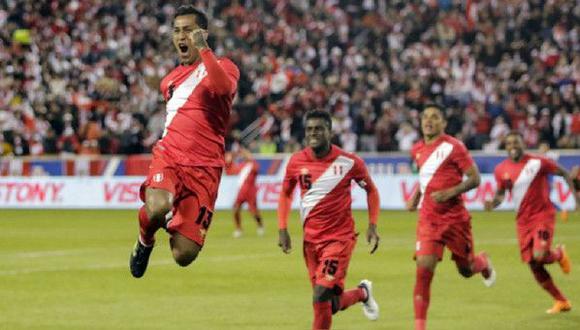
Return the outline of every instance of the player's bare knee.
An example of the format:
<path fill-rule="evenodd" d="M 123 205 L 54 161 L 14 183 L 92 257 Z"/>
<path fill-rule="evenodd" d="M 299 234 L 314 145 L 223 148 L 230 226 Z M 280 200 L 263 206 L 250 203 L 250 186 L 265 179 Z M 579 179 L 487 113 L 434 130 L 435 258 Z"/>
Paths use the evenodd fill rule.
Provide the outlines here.
<path fill-rule="evenodd" d="M 145 206 L 148 217 L 152 220 L 157 221 L 167 221 L 166 217 L 173 207 L 173 196 L 170 192 L 159 189 L 150 188 L 146 190 L 145 199 Z"/>
<path fill-rule="evenodd" d="M 314 287 L 313 298 L 313 302 L 321 302 L 330 301 L 334 295 L 333 290 L 330 289 L 322 286 L 317 285 Z"/>
<path fill-rule="evenodd" d="M 534 255 L 532 259 L 535 264 L 542 264 L 544 261 L 544 255 L 537 255 L 539 256 Z"/>
<path fill-rule="evenodd" d="M 416 264 L 418 268 L 425 268 L 432 272 L 435 270 L 438 261 L 436 257 L 430 256 L 418 256 L 416 259 Z"/>
<path fill-rule="evenodd" d="M 188 266 L 189 265 L 196 259 L 198 255 L 198 251 L 183 251 L 175 249 L 173 251 L 172 250 L 174 259 L 179 266 L 184 267 Z"/>
<path fill-rule="evenodd" d="M 535 251 L 533 252 L 532 261 L 537 264 L 541 264 L 544 262 L 546 255 L 547 257 L 547 252 L 542 250 L 538 250 L 540 251 Z"/>
<path fill-rule="evenodd" d="M 146 203 L 146 208 L 147 214 L 150 219 L 158 221 L 165 220 L 166 216 L 172 209 L 172 204 L 169 199 L 150 197 L 152 198 L 147 198 Z"/>
<path fill-rule="evenodd" d="M 460 275 L 466 278 L 469 278 L 473 276 L 473 272 L 470 268 L 458 266 L 457 268 Z"/>

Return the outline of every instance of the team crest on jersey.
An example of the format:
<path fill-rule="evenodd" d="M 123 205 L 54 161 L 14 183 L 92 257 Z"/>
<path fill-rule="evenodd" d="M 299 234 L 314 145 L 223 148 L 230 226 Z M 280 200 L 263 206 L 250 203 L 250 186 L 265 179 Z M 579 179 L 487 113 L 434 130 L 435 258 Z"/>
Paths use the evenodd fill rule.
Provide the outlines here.
<path fill-rule="evenodd" d="M 330 282 L 334 280 L 336 278 L 332 275 L 328 274 L 325 275 L 325 280 Z"/>
<path fill-rule="evenodd" d="M 163 173 L 156 173 L 153 177 L 153 181 L 155 182 L 159 182 L 163 181 L 164 175 L 163 177 Z"/>

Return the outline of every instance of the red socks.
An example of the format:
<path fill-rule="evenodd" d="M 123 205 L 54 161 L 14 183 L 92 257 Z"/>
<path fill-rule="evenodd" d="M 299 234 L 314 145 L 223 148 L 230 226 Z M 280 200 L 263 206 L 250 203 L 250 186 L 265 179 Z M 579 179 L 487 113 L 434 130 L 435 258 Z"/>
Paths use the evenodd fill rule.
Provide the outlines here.
<path fill-rule="evenodd" d="M 313 303 L 314 313 L 314 317 L 312 329 L 315 330 L 325 330 L 330 328 L 332 321 L 332 307 L 330 301 L 326 301 L 322 302 L 317 302 Z"/>
<path fill-rule="evenodd" d="M 531 264 L 530 267 L 536 280 L 540 285 L 543 288 L 556 300 L 565 301 L 566 299 L 560 291 L 555 285 L 550 275 L 547 271 L 543 265 Z"/>
<path fill-rule="evenodd" d="M 312 325 L 313 330 L 330 329 L 332 321 L 332 301 L 325 301 L 323 302 L 317 302 L 313 303 L 314 314 L 313 327 Z M 340 302 L 339 310 L 343 310 L 359 302 L 363 301 L 367 298 L 367 294 L 365 289 L 359 287 L 355 289 L 349 290 L 342 293 L 339 298 L 339 304 Z"/>
<path fill-rule="evenodd" d="M 415 320 L 416 330 L 421 330 L 425 329 L 425 324 L 430 298 L 430 287 L 432 280 L 433 276 L 433 272 L 426 268 L 418 267 L 416 271 L 416 282 L 414 292 L 414 300 Z"/>
<path fill-rule="evenodd" d="M 472 266 L 472 270 L 473 274 L 476 274 L 481 272 L 484 278 L 488 278 L 490 275 L 488 269 L 489 264 L 488 263 L 488 259 L 486 254 L 485 253 L 481 253 L 474 257 L 474 258 Z"/>
<path fill-rule="evenodd" d="M 143 245 L 150 246 L 154 244 L 155 240 L 154 236 L 156 231 L 161 227 L 150 221 L 148 217 L 144 206 L 142 206 L 139 211 L 138 215 L 140 228 L 140 240 Z"/>
<path fill-rule="evenodd" d="M 363 302 L 367 298 L 367 294 L 364 288 L 358 288 L 346 291 L 342 293 L 339 299 L 340 303 L 340 305 L 339 309 L 342 310 L 346 309 L 351 306 L 359 302 Z"/>

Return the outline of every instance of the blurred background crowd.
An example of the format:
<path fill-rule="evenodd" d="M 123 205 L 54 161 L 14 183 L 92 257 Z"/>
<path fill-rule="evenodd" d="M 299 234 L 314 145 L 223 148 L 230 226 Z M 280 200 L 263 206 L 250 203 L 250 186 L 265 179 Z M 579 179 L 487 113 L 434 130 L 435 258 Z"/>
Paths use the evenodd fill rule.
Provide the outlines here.
<path fill-rule="evenodd" d="M 543 143 L 559 148 L 580 148 L 580 7 L 575 0 L 357 0 L 213 0 L 192 2 L 207 12 L 210 19 L 210 44 L 217 54 L 231 58 L 242 71 L 228 138 L 228 149 L 245 143 L 252 151 L 265 154 L 298 150 L 302 137 L 302 117 L 308 109 L 324 109 L 332 113 L 336 143 L 351 151 L 407 151 L 419 137 L 419 113 L 425 103 L 438 102 L 446 107 L 448 133 L 460 138 L 470 149 L 497 150 L 509 129 L 519 130 L 531 149 Z M 160 79 L 176 65 L 176 56 L 171 41 L 171 24 L 177 1 L 97 0 L 0 0 L 0 155 L 93 154 L 132 154 L 149 152 L 163 130 L 165 106 L 158 91 Z"/>

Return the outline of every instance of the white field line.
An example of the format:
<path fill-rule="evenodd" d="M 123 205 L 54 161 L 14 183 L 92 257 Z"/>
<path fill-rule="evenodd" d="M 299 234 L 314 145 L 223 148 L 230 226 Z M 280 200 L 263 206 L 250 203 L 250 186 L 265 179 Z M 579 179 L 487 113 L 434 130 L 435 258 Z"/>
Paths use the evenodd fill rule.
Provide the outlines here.
<path fill-rule="evenodd" d="M 22 259 L 31 258 L 35 258 L 56 257 L 65 256 L 82 255 L 92 250 L 86 249 L 73 250 L 71 249 L 67 249 L 65 250 L 39 251 L 21 252 L 10 254 L 9 253 L 9 257 L 14 258 Z"/>
<path fill-rule="evenodd" d="M 75 266 L 68 266 L 29 268 L 9 270 L 0 270 L 0 276 L 11 276 L 42 272 L 55 272 L 79 270 L 102 270 L 128 267 L 128 262 L 126 263 L 114 263 L 98 264 Z M 56 257 L 76 255 L 81 255 L 85 253 L 94 253 L 97 249 L 76 249 L 72 250 L 34 251 L 9 254 L 3 254 L 12 258 L 25 258 Z M 204 257 L 202 252 L 201 258 L 210 262 L 224 262 L 246 260 L 275 257 L 282 257 L 281 251 L 274 253 L 243 255 L 217 256 Z M 474 239 L 476 246 L 487 245 L 517 245 L 517 238 L 503 238 L 480 240 L 475 237 Z M 416 242 L 405 239 L 382 239 L 379 246 L 399 247 L 414 246 Z M 553 243 L 563 242 L 580 241 L 580 236 L 571 236 L 557 235 Z M 175 263 L 170 258 L 163 260 L 152 260 L 149 265 L 167 265 Z M 358 244 L 359 250 L 367 244 L 361 235 Z"/>
<path fill-rule="evenodd" d="M 0 276 L 10 276 L 21 275 L 44 272 L 60 272 L 67 271 L 90 270 L 103 270 L 121 268 L 128 268 L 128 260 L 124 263 L 109 263 L 73 266 L 44 267 L 9 270 L 0 270 Z M 245 260 L 258 259 L 273 257 L 279 257 L 282 253 L 269 253 L 267 254 L 241 255 L 204 257 L 200 256 L 204 260 L 200 262 L 229 262 Z M 175 262 L 170 259 L 165 259 L 163 260 L 152 261 L 148 264 L 157 266 L 174 264 Z"/>

